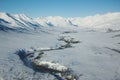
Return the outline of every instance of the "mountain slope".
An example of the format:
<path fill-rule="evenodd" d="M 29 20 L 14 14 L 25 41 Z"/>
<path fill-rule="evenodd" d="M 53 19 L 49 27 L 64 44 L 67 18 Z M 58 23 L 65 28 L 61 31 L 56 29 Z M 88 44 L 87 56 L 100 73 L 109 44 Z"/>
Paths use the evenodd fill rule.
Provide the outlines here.
<path fill-rule="evenodd" d="M 0 79 L 5 80 L 76 80 L 120 80 L 120 25 L 119 27 L 120 16 L 119 18 L 120 13 L 111 13 L 103 15 L 89 16 L 90 17 L 80 18 L 73 18 L 51 17 L 45 17 L 36 19 L 32 19 L 22 14 L 16 15 L 5 13 L 1 13 L 0 16 L 0 30 L 4 30 L 0 31 Z M 30 34 L 22 33 L 17 33 L 11 32 L 7 33 L 2 31 L 8 31 L 9 30 L 14 31 L 18 30 L 18 32 L 21 28 L 21 31 L 28 30 L 26 31 L 38 30 L 40 27 L 40 30 L 49 29 L 49 34 L 39 33 L 34 32 Z M 109 32 L 98 31 L 94 31 L 95 28 L 99 30 L 104 29 L 108 29 Z M 69 76 L 69 79 L 65 79 L 63 78 L 68 78 Z M 73 77 L 76 79 L 71 79 Z M 64 69 L 63 73 L 61 70 L 63 70 Z M 57 73 L 57 72 L 61 72 L 62 73 Z M 83 28 L 85 29 L 80 29 Z M 16 53 L 19 52 L 21 53 Z"/>
<path fill-rule="evenodd" d="M 120 29 L 120 13 L 118 12 L 114 13 L 109 13 L 102 15 L 96 14 L 98 15 L 93 16 L 89 16 L 82 18 L 78 17 L 74 18 L 65 18 L 57 16 L 53 17 L 52 16 L 46 17 L 42 17 L 34 19 L 35 21 L 44 26 L 49 26 L 48 23 L 52 25 L 52 26 L 67 27 L 71 26 L 85 28 L 103 28 L 101 29 L 105 28 Z"/>
<path fill-rule="evenodd" d="M 110 13 L 109 13 L 102 15 L 96 14 L 98 15 L 84 17 L 84 18 L 77 17 L 73 18 L 65 18 L 58 16 L 41 17 L 32 19 L 33 18 L 30 18 L 23 14 L 10 14 L 2 12 L 0 14 L 0 27 L 1 31 L 3 28 L 6 29 L 6 28 L 3 27 L 5 27 L 12 29 L 27 30 L 34 30 L 45 27 L 73 27 L 88 28 L 99 29 L 97 30 L 101 29 L 103 30 L 106 29 L 104 30 L 111 28 L 109 29 L 118 30 L 120 29 L 120 12 Z"/>
<path fill-rule="evenodd" d="M 0 25 L 1 29 L 5 26 L 10 29 L 21 30 L 19 29 L 24 30 L 33 30 L 41 26 L 42 25 L 40 25 L 32 20 L 32 19 L 28 17 L 23 14 L 16 14 L 16 15 L 5 13 L 0 13 L 0 21 L 1 27 Z"/>

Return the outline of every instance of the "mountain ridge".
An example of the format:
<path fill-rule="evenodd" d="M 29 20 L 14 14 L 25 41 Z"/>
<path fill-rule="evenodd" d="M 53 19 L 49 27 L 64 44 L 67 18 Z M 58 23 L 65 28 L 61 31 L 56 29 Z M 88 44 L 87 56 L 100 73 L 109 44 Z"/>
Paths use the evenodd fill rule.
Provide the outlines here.
<path fill-rule="evenodd" d="M 31 18 L 27 16 L 24 14 L 11 14 L 3 12 L 0 12 L 0 27 L 3 28 L 1 27 L 5 26 L 12 29 L 18 29 L 16 28 L 21 29 L 19 28 L 29 30 L 35 30 L 40 28 L 49 27 L 73 27 L 88 28 L 95 28 L 100 29 L 98 28 L 106 29 L 111 28 L 117 30 L 115 29 L 120 29 L 120 12 L 109 13 L 101 15 L 99 14 L 93 16 L 89 16 L 82 18 L 80 17 L 66 18 L 59 16 L 51 16 L 45 17 Z"/>

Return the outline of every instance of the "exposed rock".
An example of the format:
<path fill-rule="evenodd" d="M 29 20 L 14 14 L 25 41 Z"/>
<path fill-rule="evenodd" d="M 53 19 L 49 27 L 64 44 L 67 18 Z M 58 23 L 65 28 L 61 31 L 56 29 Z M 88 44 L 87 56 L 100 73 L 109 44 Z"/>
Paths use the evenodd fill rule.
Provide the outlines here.
<path fill-rule="evenodd" d="M 39 48 L 35 48 L 31 47 L 33 48 L 27 50 L 23 49 L 22 50 L 18 50 L 16 53 L 27 67 L 31 68 L 35 71 L 47 73 L 51 73 L 50 74 L 55 76 L 55 78 L 57 78 L 59 80 L 78 80 L 78 76 L 74 74 L 72 70 L 58 63 L 43 61 L 41 59 L 43 56 L 45 51 L 59 50 L 67 48 L 69 48 L 73 47 L 72 44 L 80 43 L 80 41 L 73 40 L 75 39 L 73 38 L 62 36 L 63 37 L 59 37 L 61 38 L 57 40 L 62 41 L 66 42 L 65 43 L 55 47 Z"/>
<path fill-rule="evenodd" d="M 37 69 L 43 69 L 49 72 L 58 72 L 62 73 L 67 71 L 68 69 L 68 68 L 57 63 L 48 62 L 44 61 L 37 60 L 33 60 L 32 63 L 33 66 Z"/>

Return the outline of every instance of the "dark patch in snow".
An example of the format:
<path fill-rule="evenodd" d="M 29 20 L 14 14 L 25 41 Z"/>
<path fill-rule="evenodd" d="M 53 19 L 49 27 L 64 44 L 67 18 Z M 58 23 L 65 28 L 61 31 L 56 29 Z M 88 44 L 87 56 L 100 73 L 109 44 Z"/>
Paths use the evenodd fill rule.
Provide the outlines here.
<path fill-rule="evenodd" d="M 106 48 L 116 52 L 119 53 L 120 53 L 120 50 L 112 48 L 106 47 Z"/>
<path fill-rule="evenodd" d="M 59 38 L 58 41 L 62 41 L 65 42 L 65 43 L 55 47 L 56 48 L 39 48 L 37 49 L 36 47 L 36 49 L 32 47 L 30 50 L 24 50 L 26 49 L 19 50 L 14 54 L 17 54 L 21 60 L 24 64 L 26 66 L 30 68 L 31 68 L 36 72 L 48 73 L 52 75 L 58 80 L 78 80 L 79 77 L 75 74 L 74 73 L 72 70 L 73 69 L 70 69 L 57 63 L 42 61 L 41 59 L 45 52 L 47 51 L 60 50 L 68 48 L 72 48 L 73 46 L 71 45 L 76 44 L 81 42 L 79 41 L 78 41 L 73 38 L 72 38 L 63 36 Z"/>
<path fill-rule="evenodd" d="M 1 24 L 0 25 L 0 30 L 7 32 L 8 30 L 15 31 L 15 29 L 11 28 L 8 27 Z"/>
<path fill-rule="evenodd" d="M 44 53 L 42 52 L 38 53 L 38 55 L 34 52 L 37 52 L 33 50 L 32 52 L 27 51 L 23 49 L 22 50 L 18 50 L 15 54 L 17 54 L 19 56 L 21 60 L 24 64 L 26 66 L 30 68 L 31 68 L 36 72 L 48 73 L 54 76 L 59 80 L 77 80 L 77 75 L 74 75 L 72 71 L 73 70 L 71 70 L 68 68 L 61 65 L 57 63 L 47 62 L 41 61 L 40 59 Z"/>
<path fill-rule="evenodd" d="M 80 41 L 76 40 L 73 38 L 68 37 L 64 36 L 62 36 L 57 40 L 62 41 L 63 41 L 68 44 L 76 44 L 82 42 Z"/>
<path fill-rule="evenodd" d="M 119 28 L 118 30 L 114 30 L 110 28 L 108 28 L 107 31 L 107 33 L 116 32 L 120 32 Z"/>
<path fill-rule="evenodd" d="M 119 42 L 118 44 L 120 44 Z"/>
<path fill-rule="evenodd" d="M 116 34 L 118 35 L 115 35 L 111 38 L 120 37 L 120 34 Z"/>
<path fill-rule="evenodd" d="M 79 26 L 75 24 L 73 24 L 69 19 L 68 23 L 69 21 L 70 25 L 77 27 Z"/>
<path fill-rule="evenodd" d="M 48 26 L 53 27 L 54 25 L 50 22 L 46 22 L 46 23 Z"/>
<path fill-rule="evenodd" d="M 9 22 L 5 20 L 0 18 L 0 23 L 4 23 L 11 24 Z"/>
<path fill-rule="evenodd" d="M 62 33 L 62 34 L 66 34 L 73 33 L 79 33 L 76 31 L 65 31 L 63 32 Z"/>

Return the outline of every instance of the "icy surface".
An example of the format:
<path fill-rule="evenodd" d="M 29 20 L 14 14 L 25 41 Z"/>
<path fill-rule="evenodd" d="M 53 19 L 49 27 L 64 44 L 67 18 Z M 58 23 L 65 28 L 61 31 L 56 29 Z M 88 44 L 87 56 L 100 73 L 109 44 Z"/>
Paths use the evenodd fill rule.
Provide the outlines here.
<path fill-rule="evenodd" d="M 120 50 L 120 41 L 120 37 L 116 37 L 112 38 L 114 36 L 120 34 L 120 32 L 113 32 L 109 33 L 105 32 L 96 32 L 88 31 L 84 29 L 82 30 L 77 29 L 79 28 L 68 28 L 70 29 L 64 28 L 64 30 L 60 29 L 55 31 L 50 31 L 50 34 L 40 33 L 30 33 L 32 34 L 20 33 L 10 32 L 8 33 L 4 32 L 0 32 L 0 49 L 1 53 L 0 60 L 0 74 L 2 78 L 6 80 L 10 78 L 13 79 L 19 72 L 18 78 L 24 77 L 25 80 L 29 80 L 29 77 L 36 78 L 42 80 L 46 80 L 44 76 L 48 76 L 48 74 L 38 73 L 34 75 L 34 71 L 33 70 L 29 68 L 24 66 L 24 65 L 21 61 L 18 56 L 14 54 L 15 51 L 21 49 L 27 49 L 31 47 L 32 47 L 39 50 L 39 48 L 42 49 L 51 49 L 51 47 L 57 47 L 54 45 L 64 44 L 64 42 L 58 41 L 59 37 L 62 36 L 69 36 L 77 40 L 81 41 L 81 43 L 77 44 L 73 44 L 74 47 L 60 50 L 46 51 L 44 56 L 40 59 L 46 62 L 50 62 L 53 61 L 63 65 L 72 69 L 77 75 L 81 75 L 80 78 L 80 80 L 111 80 L 120 79 L 119 74 L 120 76 L 120 53 L 117 52 L 109 49 L 108 48 Z M 77 32 L 78 33 L 61 34 L 65 31 L 72 31 L 70 30 L 76 30 Z M 54 78 L 53 76 L 49 76 L 48 79 L 50 79 Z M 42 65 L 44 63 L 43 61 Z M 39 74 L 40 74 L 42 75 L 40 76 Z"/>

